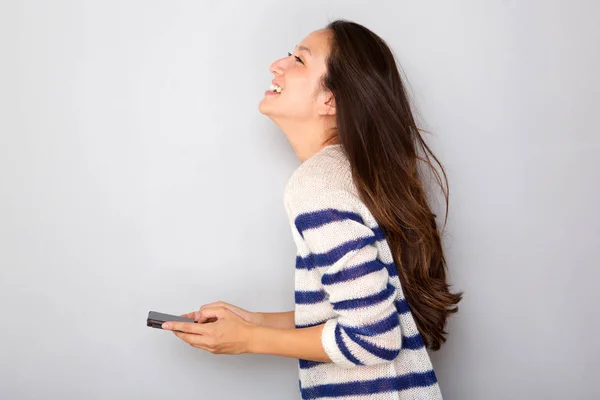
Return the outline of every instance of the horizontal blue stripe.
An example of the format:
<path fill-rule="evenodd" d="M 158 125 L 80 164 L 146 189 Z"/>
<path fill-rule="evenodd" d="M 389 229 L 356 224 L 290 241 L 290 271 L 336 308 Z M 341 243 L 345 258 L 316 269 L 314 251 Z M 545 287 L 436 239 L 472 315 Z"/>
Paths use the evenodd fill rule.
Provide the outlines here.
<path fill-rule="evenodd" d="M 365 395 L 388 392 L 396 392 L 412 388 L 430 386 L 438 382 L 433 370 L 426 372 L 417 372 L 390 378 L 381 378 L 372 380 L 356 381 L 346 383 L 328 384 L 321 385 L 305 388 L 301 388 L 302 399 L 315 399 L 333 397 L 339 397 L 355 395 Z"/>
<path fill-rule="evenodd" d="M 375 236 L 377 242 L 386 240 L 382 230 L 378 225 L 377 227 L 373 228 L 372 229 L 373 232 Z M 398 276 L 398 272 L 395 264 L 393 260 L 391 263 L 385 264 L 388 270 L 389 275 L 393 277 L 394 276 Z M 389 249 L 389 245 L 388 243 L 388 247 Z"/>
<path fill-rule="evenodd" d="M 332 274 L 324 274 L 321 280 L 322 284 L 327 285 L 353 280 L 369 274 L 380 270 L 386 268 L 385 264 L 382 263 L 378 260 L 372 260 L 365 263 L 355 266 L 347 268 Z"/>
<path fill-rule="evenodd" d="M 299 359 L 299 368 L 302 369 L 309 369 L 320 365 L 327 364 L 329 363 L 322 362 L 318 362 L 316 361 Z"/>
<path fill-rule="evenodd" d="M 377 332 L 381 333 L 386 332 L 382 329 L 387 326 L 387 322 L 384 322 L 388 319 L 393 320 L 396 314 L 394 313 L 384 320 L 375 323 L 362 328 L 367 330 L 370 332 Z M 399 314 L 404 314 L 410 312 L 408 305 L 405 299 L 400 300 L 396 301 L 396 309 Z M 315 323 L 307 324 L 299 324 L 295 326 L 298 328 L 302 328 L 315 326 L 320 325 L 328 321 L 324 320 Z M 344 329 L 349 329 L 348 327 L 344 327 Z M 381 323 L 380 327 L 377 326 Z M 389 330 L 393 329 L 392 326 Z"/>
<path fill-rule="evenodd" d="M 400 315 L 410 312 L 410 309 L 406 299 L 399 299 L 401 300 L 397 300 L 395 304 L 397 310 Z"/>
<path fill-rule="evenodd" d="M 297 255 L 296 258 L 296 269 L 305 269 L 310 270 L 311 268 L 311 267 L 304 258 L 299 255 Z"/>
<path fill-rule="evenodd" d="M 356 365 L 363 365 L 363 363 L 354 356 L 349 350 L 343 340 L 343 338 L 341 334 L 341 330 L 340 325 L 336 325 L 335 330 L 335 337 L 336 343 L 338 347 L 342 353 L 348 360 Z"/>
<path fill-rule="evenodd" d="M 347 242 L 325 253 L 318 253 L 316 254 L 312 253 L 305 257 L 297 256 L 296 263 L 296 268 L 301 269 L 312 269 L 317 267 L 333 265 L 348 253 L 352 251 L 360 249 L 367 246 L 372 245 L 376 242 L 375 236 L 368 236 L 370 237 L 361 238 Z"/>
<path fill-rule="evenodd" d="M 375 294 L 366 297 L 341 301 L 337 302 L 332 302 L 333 308 L 336 310 L 343 310 L 361 308 L 370 306 L 384 301 L 396 294 L 396 288 L 392 284 L 388 282 L 387 287 L 383 290 Z"/>
<path fill-rule="evenodd" d="M 416 335 L 412 336 L 403 336 L 402 339 L 402 348 L 404 349 L 417 350 L 422 348 L 425 346 L 421 336 L 418 332 Z"/>
<path fill-rule="evenodd" d="M 295 225 L 302 237 L 305 230 L 317 228 L 326 224 L 338 221 L 351 220 L 362 224 L 363 220 L 359 214 L 352 212 L 339 210 L 330 208 L 328 209 L 312 212 L 300 214 L 295 220 Z"/>
<path fill-rule="evenodd" d="M 394 262 L 393 262 L 385 264 L 385 265 L 388 271 L 388 273 L 390 276 L 391 277 L 398 276 L 398 272 L 396 266 Z"/>
<path fill-rule="evenodd" d="M 418 332 L 415 336 L 402 336 L 402 341 L 401 348 L 411 350 L 419 350 L 425 346 L 421 336 Z M 363 334 L 353 329 L 344 328 L 345 333 L 358 344 L 375 355 L 379 357 L 388 360 L 394 359 L 397 354 L 390 358 L 384 357 L 377 353 L 378 346 L 373 345 L 369 342 L 365 342 L 367 346 L 363 346 L 362 342 L 355 340 L 356 338 L 361 339 L 356 335 Z M 374 346 L 374 348 L 370 348 L 369 345 Z"/>
<path fill-rule="evenodd" d="M 352 327 L 342 326 L 345 330 L 349 329 L 363 335 L 371 336 L 384 333 L 395 328 L 395 323 L 398 314 L 404 314 L 410 312 L 405 299 L 403 299 L 396 302 L 396 307 L 397 313 L 395 312 L 385 319 L 362 327 Z M 308 324 L 295 324 L 296 328 L 304 328 L 316 326 L 324 324 L 328 319 Z"/>
<path fill-rule="evenodd" d="M 395 310 L 391 315 L 384 319 L 371 324 L 359 327 L 350 327 L 342 326 L 344 331 L 362 335 L 365 336 L 376 336 L 388 332 L 392 330 L 400 325 L 399 316 Z"/>
<path fill-rule="evenodd" d="M 322 302 L 326 297 L 326 293 L 321 290 L 319 291 L 295 291 L 295 304 L 313 304 Z"/>
<path fill-rule="evenodd" d="M 374 344 L 364 339 L 360 336 L 354 333 L 346 331 L 346 335 L 359 346 L 373 355 L 387 361 L 391 361 L 397 357 L 400 352 L 400 349 L 387 349 Z"/>
<path fill-rule="evenodd" d="M 416 335 L 412 337 L 402 337 L 402 350 L 406 349 L 413 350 L 418 350 L 424 348 L 424 344 L 422 340 L 420 335 Z M 299 359 L 299 369 L 308 369 L 316 367 L 327 363 L 308 360 Z M 378 356 L 378 357 L 391 360 L 395 358 L 399 353 L 390 353 L 389 358 L 383 357 L 375 352 L 371 352 Z"/>
<path fill-rule="evenodd" d="M 379 241 L 384 240 L 386 239 L 382 229 L 378 226 L 374 228 L 371 228 L 378 242 Z"/>

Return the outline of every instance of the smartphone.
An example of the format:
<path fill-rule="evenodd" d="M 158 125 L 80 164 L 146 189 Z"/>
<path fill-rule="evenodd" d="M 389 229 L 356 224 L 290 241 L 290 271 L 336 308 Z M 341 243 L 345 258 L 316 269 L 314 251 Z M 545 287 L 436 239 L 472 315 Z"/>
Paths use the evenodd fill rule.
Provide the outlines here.
<path fill-rule="evenodd" d="M 162 329 L 162 324 L 167 321 L 191 322 L 197 322 L 193 319 L 187 318 L 169 314 L 162 313 L 154 311 L 150 311 L 147 318 L 147 326 L 155 328 Z"/>

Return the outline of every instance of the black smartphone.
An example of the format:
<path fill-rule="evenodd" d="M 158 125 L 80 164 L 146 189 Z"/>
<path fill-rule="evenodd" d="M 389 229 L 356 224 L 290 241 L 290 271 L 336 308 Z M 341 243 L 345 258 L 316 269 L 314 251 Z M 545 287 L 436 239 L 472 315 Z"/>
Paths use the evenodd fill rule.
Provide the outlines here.
<path fill-rule="evenodd" d="M 179 316 L 157 312 L 155 311 L 150 311 L 147 318 L 147 326 L 155 328 L 162 329 L 162 324 L 167 321 L 192 322 L 197 322 L 193 319 L 187 318 Z"/>

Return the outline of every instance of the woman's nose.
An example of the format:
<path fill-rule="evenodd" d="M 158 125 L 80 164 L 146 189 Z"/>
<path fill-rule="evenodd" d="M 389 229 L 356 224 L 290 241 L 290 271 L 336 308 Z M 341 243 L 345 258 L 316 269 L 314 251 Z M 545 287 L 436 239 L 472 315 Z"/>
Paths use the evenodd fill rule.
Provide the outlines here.
<path fill-rule="evenodd" d="M 280 59 L 279 59 L 272 63 L 270 67 L 270 71 L 274 74 L 280 75 L 285 71 L 287 64 L 286 60 L 290 57 L 285 57 Z"/>

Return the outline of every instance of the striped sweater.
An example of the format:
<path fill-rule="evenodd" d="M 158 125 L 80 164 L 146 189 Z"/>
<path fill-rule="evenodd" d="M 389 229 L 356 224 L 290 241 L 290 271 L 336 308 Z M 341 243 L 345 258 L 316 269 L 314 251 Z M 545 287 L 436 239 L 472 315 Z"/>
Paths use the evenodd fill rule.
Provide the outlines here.
<path fill-rule="evenodd" d="M 401 399 L 441 399 L 442 397 L 430 359 L 403 294 L 390 249 L 381 230 L 365 205 L 360 201 L 351 176 L 350 166 L 341 145 L 329 145 L 302 163 L 291 176 L 285 188 L 284 201 L 297 251 L 295 277 L 295 323 L 298 328 L 314 326 L 325 323 L 321 338 L 323 347 L 332 361 L 327 363 L 299 359 L 299 380 L 302 399 L 382 400 Z"/>

